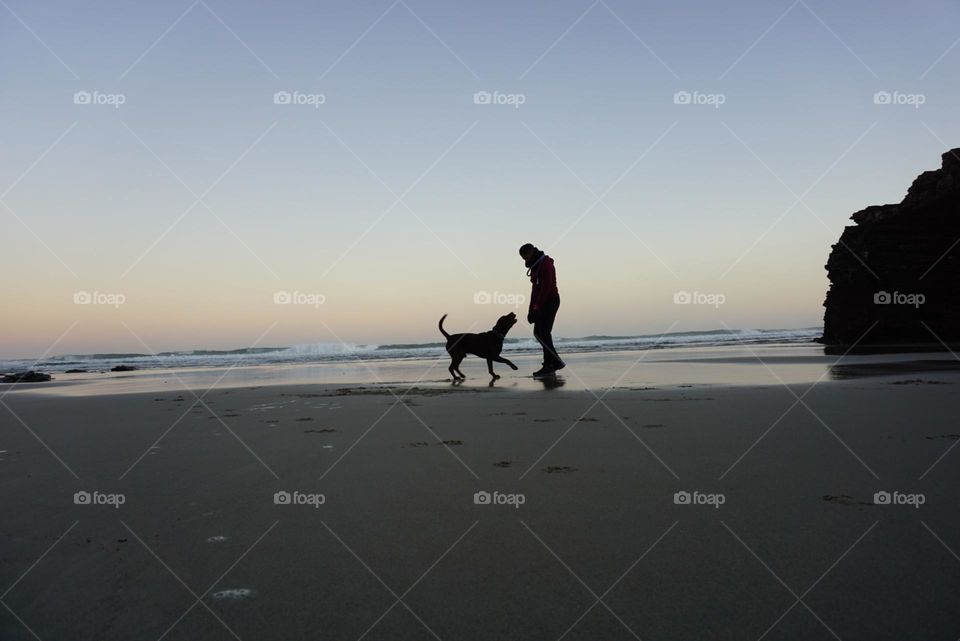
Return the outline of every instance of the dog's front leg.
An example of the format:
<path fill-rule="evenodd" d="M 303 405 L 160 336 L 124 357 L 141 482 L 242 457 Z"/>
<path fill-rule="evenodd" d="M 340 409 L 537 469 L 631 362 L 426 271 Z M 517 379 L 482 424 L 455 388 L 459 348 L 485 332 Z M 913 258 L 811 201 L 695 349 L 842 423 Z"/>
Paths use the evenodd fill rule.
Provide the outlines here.
<path fill-rule="evenodd" d="M 498 362 L 504 363 L 505 364 L 512 368 L 510 369 L 516 370 L 519 368 L 509 360 L 505 358 L 497 356 L 495 360 Z"/>
<path fill-rule="evenodd" d="M 488 370 L 492 378 L 497 379 L 501 377 L 493 372 L 493 360 L 489 358 L 487 360 L 488 366 Z"/>

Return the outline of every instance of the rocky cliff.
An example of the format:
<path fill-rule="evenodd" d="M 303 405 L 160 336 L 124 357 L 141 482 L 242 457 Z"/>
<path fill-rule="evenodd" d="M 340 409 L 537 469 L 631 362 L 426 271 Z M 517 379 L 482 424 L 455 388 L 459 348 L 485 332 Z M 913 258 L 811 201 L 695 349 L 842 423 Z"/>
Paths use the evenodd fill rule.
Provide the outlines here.
<path fill-rule="evenodd" d="M 916 178 L 901 203 L 867 207 L 851 217 L 857 224 L 845 228 L 838 243 L 834 244 L 826 266 L 831 287 L 826 295 L 823 342 L 831 345 L 930 343 L 960 344 L 960 152 L 959 148 L 943 153 L 941 169 L 924 172 Z"/>

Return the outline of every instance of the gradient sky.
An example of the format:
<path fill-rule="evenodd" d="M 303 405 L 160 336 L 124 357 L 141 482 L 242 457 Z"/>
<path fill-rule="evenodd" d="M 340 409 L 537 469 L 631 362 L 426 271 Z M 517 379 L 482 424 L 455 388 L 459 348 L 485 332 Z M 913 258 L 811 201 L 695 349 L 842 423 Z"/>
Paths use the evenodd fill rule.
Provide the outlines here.
<path fill-rule="evenodd" d="M 527 295 L 529 285 L 516 249 L 531 241 L 555 257 L 563 302 L 555 331 L 562 336 L 651 333 L 729 327 L 771 328 L 820 325 L 827 282 L 823 264 L 851 213 L 866 206 L 899 201 L 918 172 L 939 167 L 941 153 L 960 144 L 957 26 L 960 8 L 954 1 L 853 1 L 645 2 L 566 0 L 543 2 L 358 1 L 334 2 L 66 2 L 3 0 L 0 4 L 0 136 L 0 201 L 3 313 L 0 356 L 353 342 L 437 341 L 436 320 L 449 312 L 448 329 L 487 329 L 510 305 L 474 305 L 475 292 Z M 723 306 L 673 304 L 675 291 L 723 293 Z M 73 104 L 76 91 L 123 94 L 122 106 Z M 323 305 L 275 305 L 277 290 L 324 295 Z M 273 104 L 276 91 L 324 95 L 322 106 Z M 79 291 L 123 294 L 122 306 L 74 304 Z M 473 104 L 477 91 L 524 95 L 521 106 Z M 674 103 L 677 91 L 723 95 L 720 107 Z M 924 105 L 874 104 L 877 91 L 923 95 Z"/>

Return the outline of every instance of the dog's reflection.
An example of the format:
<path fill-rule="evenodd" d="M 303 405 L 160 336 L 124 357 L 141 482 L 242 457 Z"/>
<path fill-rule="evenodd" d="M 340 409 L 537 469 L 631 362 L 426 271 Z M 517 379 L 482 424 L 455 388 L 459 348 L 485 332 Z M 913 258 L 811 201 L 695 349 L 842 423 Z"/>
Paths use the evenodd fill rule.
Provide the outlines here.
<path fill-rule="evenodd" d="M 562 387 L 566 384 L 566 380 L 560 376 L 555 375 L 546 377 L 533 379 L 542 384 L 545 390 L 550 390 Z M 456 378 L 450 382 L 452 387 L 459 387 L 464 384 L 464 379 Z M 501 379 L 499 377 L 490 380 L 488 384 L 488 388 L 494 388 Z M 517 382 L 507 384 L 508 387 L 518 387 Z M 503 387 L 502 383 L 499 387 Z"/>

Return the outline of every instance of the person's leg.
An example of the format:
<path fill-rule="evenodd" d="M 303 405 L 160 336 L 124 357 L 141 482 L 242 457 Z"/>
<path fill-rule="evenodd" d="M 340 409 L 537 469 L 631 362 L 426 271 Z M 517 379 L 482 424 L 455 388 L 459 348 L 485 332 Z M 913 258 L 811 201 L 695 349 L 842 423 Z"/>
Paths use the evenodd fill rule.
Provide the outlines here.
<path fill-rule="evenodd" d="M 552 331 L 555 319 L 559 306 L 559 299 L 555 299 L 554 301 L 550 301 L 543 309 L 539 310 L 534 327 L 534 335 L 543 348 L 543 361 L 545 367 L 552 368 L 562 363 L 555 349 L 552 338 Z"/>

